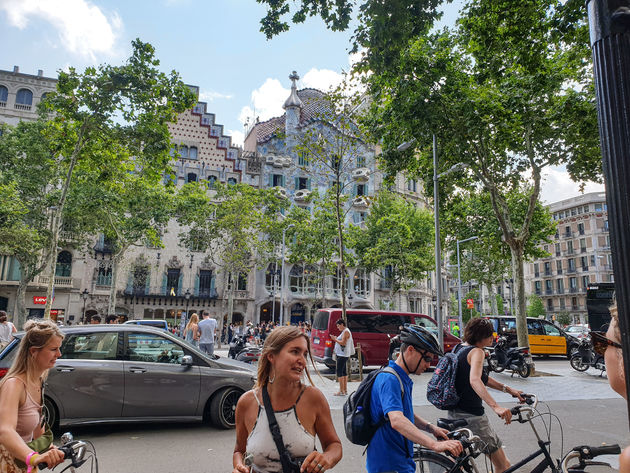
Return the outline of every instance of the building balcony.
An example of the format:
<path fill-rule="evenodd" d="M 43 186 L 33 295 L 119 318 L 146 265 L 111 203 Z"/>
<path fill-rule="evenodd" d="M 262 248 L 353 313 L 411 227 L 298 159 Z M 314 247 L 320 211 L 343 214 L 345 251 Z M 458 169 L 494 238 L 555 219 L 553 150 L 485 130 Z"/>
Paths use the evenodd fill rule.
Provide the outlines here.
<path fill-rule="evenodd" d="M 553 290 L 551 289 L 546 289 L 545 292 L 546 295 L 551 295 L 553 294 Z"/>
<path fill-rule="evenodd" d="M 569 289 L 569 293 L 576 293 L 578 292 L 578 288 L 576 287 L 572 287 L 570 288 Z"/>
<path fill-rule="evenodd" d="M 536 289 L 535 292 L 536 295 L 542 295 L 542 290 L 540 289 Z"/>
<path fill-rule="evenodd" d="M 573 232 L 565 232 L 560 236 L 565 239 L 572 238 L 574 236 Z"/>
<path fill-rule="evenodd" d="M 581 270 L 584 272 L 585 272 L 589 271 L 589 267 L 587 264 L 586 266 L 582 266 Z"/>
<path fill-rule="evenodd" d="M 55 275 L 53 283 L 55 287 L 72 288 L 73 286 L 72 279 L 74 278 L 70 277 L 56 276 Z M 38 283 L 42 285 L 47 285 L 50 280 L 49 276 L 40 275 L 38 278 Z"/>
<path fill-rule="evenodd" d="M 557 269 L 557 275 L 562 275 L 563 273 L 563 269 Z"/>
<path fill-rule="evenodd" d="M 535 272 L 534 275 L 535 278 L 539 278 L 540 276 L 540 272 Z"/>
<path fill-rule="evenodd" d="M 544 275 L 547 276 L 552 276 L 552 271 L 550 270 L 545 270 Z"/>
<path fill-rule="evenodd" d="M 576 273 L 576 268 L 568 268 L 567 270 L 567 274 Z"/>
<path fill-rule="evenodd" d="M 356 180 L 358 182 L 367 182 L 369 179 L 370 173 L 370 169 L 366 167 L 362 167 L 360 168 L 354 169 L 352 172 L 352 179 Z"/>
<path fill-rule="evenodd" d="M 284 198 L 288 198 L 288 194 L 286 188 L 279 186 L 275 186 L 274 188 L 279 197 Z"/>
<path fill-rule="evenodd" d="M 307 189 L 301 189 L 295 192 L 294 199 L 297 202 L 306 202 L 311 193 L 311 191 Z"/>
<path fill-rule="evenodd" d="M 32 105 L 18 104 L 16 103 L 14 106 L 15 109 L 18 110 L 26 111 L 30 111 L 32 107 Z"/>
<path fill-rule="evenodd" d="M 358 196 L 353 199 L 352 203 L 353 207 L 357 208 L 366 209 L 368 208 L 369 204 L 367 199 L 366 196 Z"/>

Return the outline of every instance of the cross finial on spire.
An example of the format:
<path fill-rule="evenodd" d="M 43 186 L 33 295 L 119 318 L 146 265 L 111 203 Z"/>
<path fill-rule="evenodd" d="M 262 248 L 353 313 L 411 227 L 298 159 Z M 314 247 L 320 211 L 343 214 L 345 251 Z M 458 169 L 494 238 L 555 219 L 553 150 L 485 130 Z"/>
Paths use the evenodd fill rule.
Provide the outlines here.
<path fill-rule="evenodd" d="M 289 97 L 285 102 L 283 106 L 284 110 L 290 107 L 302 107 L 302 102 L 299 97 L 297 93 L 297 80 L 299 80 L 299 76 L 296 71 L 292 71 L 289 78 L 292 82 L 291 93 Z"/>
<path fill-rule="evenodd" d="M 300 78 L 296 71 L 292 71 L 292 74 L 289 75 L 289 79 L 293 81 L 292 87 L 296 87 L 296 81 Z"/>

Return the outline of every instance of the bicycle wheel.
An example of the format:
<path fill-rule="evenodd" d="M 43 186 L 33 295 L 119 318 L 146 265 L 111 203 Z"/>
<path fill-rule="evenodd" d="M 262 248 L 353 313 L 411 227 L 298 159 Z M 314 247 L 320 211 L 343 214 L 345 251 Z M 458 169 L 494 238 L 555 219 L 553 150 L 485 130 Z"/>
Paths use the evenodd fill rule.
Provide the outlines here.
<path fill-rule="evenodd" d="M 459 469 L 453 470 L 455 463 L 443 455 L 423 449 L 416 452 L 413 457 L 414 461 L 416 464 L 416 473 L 445 473 L 449 472 L 458 473 L 463 473 L 460 467 Z"/>

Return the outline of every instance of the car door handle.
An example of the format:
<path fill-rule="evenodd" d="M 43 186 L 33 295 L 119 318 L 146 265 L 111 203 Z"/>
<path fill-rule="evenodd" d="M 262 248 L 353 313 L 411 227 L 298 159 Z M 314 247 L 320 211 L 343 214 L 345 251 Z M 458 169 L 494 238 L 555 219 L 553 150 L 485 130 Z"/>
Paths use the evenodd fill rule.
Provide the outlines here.
<path fill-rule="evenodd" d="M 75 368 L 70 366 L 59 366 L 55 369 L 59 372 L 70 372 L 74 371 Z"/>
<path fill-rule="evenodd" d="M 138 367 L 132 367 L 128 370 L 132 373 L 145 373 L 146 371 L 146 369 Z"/>

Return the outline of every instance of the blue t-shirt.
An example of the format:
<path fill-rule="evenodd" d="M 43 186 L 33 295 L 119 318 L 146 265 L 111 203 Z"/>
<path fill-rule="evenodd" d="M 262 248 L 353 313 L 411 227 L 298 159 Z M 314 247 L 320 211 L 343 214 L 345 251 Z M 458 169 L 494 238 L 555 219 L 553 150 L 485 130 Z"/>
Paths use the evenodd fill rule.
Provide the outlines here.
<path fill-rule="evenodd" d="M 368 473 L 377 473 L 393 471 L 400 473 L 414 473 L 416 468 L 412 457 L 414 444 L 392 428 L 390 424 L 386 422 L 374 435 L 367 448 L 367 461 L 366 466 Z M 401 411 L 413 424 L 414 416 L 412 401 L 412 394 L 413 382 L 405 371 L 391 360 L 388 365 L 397 371 L 404 386 L 404 397 L 401 396 L 400 382 L 392 373 L 382 373 L 378 375 L 373 385 L 371 397 L 371 412 L 373 422 L 377 422 L 390 412 L 395 411 Z"/>

